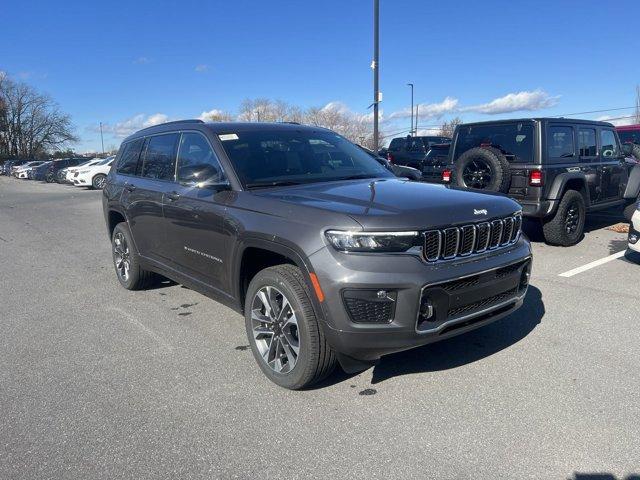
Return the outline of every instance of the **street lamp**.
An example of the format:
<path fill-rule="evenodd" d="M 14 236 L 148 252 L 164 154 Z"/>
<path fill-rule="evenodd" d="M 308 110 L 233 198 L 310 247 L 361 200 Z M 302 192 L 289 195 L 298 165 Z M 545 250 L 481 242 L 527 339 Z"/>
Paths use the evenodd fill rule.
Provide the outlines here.
<path fill-rule="evenodd" d="M 101 136 L 102 152 L 104 156 L 104 148 L 103 133 L 102 122 L 100 122 L 100 132 Z"/>
<path fill-rule="evenodd" d="M 374 148 L 377 152 L 379 145 L 379 104 L 381 96 L 379 90 L 379 0 L 374 0 L 373 2 L 374 16 L 373 14 L 374 26 L 373 38 L 374 48 L 374 56 L 372 66 L 374 76 L 373 83 L 374 94 L 373 105 L 373 119 L 374 123 L 373 128 L 373 136 Z"/>
<path fill-rule="evenodd" d="M 407 83 L 407 84 L 411 89 L 411 112 L 410 116 L 411 118 L 411 122 L 410 135 L 412 135 L 414 131 L 413 117 L 414 107 L 414 84 L 412 83 Z"/>

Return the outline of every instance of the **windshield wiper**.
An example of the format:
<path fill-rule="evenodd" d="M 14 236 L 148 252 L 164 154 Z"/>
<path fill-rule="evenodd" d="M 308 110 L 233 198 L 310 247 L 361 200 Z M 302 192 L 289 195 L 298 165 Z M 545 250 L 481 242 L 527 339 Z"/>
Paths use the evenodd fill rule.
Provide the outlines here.
<path fill-rule="evenodd" d="M 303 182 L 289 181 L 272 181 L 268 182 L 261 182 L 247 183 L 246 186 L 248 188 L 264 188 L 282 186 L 300 185 Z"/>

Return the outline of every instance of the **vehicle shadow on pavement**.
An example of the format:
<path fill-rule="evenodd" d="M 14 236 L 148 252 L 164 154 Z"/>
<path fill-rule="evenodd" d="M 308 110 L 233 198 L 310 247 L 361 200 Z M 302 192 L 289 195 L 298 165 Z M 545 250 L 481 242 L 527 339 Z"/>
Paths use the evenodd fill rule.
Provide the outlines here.
<path fill-rule="evenodd" d="M 624 477 L 618 477 L 610 473 L 576 473 L 568 480 L 640 480 L 640 475 L 636 474 L 630 474 Z"/>
<path fill-rule="evenodd" d="M 380 363 L 373 369 L 372 384 L 377 384 L 393 377 L 417 373 L 441 371 L 459 367 L 485 358 L 513 345 L 528 335 L 541 321 L 545 313 L 545 309 L 540 290 L 531 285 L 522 307 L 511 315 L 479 329 L 456 337 L 407 351 L 383 357 Z"/>

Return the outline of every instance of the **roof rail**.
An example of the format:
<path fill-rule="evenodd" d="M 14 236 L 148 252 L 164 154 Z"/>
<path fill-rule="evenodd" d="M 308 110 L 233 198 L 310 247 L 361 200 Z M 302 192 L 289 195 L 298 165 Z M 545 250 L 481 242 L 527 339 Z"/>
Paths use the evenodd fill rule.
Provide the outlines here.
<path fill-rule="evenodd" d="M 179 120 L 166 122 L 159 124 L 146 127 L 138 131 L 145 131 L 145 130 L 160 126 L 181 123 L 204 123 L 204 121 L 199 119 L 187 119 L 183 120 Z"/>

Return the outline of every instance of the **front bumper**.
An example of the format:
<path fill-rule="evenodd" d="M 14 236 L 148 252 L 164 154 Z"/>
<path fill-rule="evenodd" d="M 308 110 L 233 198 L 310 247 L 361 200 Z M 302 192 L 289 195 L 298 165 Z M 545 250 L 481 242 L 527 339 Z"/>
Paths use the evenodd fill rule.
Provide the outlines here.
<path fill-rule="evenodd" d="M 529 284 L 518 286 L 525 269 L 530 269 L 531 252 L 529 242 L 522 235 L 514 245 L 483 254 L 429 264 L 417 257 L 406 255 L 369 255 L 343 254 L 326 247 L 309 257 L 325 295 L 325 301 L 321 304 L 325 325 L 324 331 L 330 344 L 340 354 L 365 362 L 375 361 L 384 355 L 431 343 L 466 332 L 490 323 L 511 313 L 522 305 Z M 345 305 L 344 292 L 360 290 L 383 290 L 392 293 L 395 299 L 393 319 L 386 324 L 356 323 Z M 434 316 L 426 322 L 420 314 L 424 293 L 433 304 Z M 498 277 L 497 271 L 513 265 L 519 267 L 505 276 Z"/>

